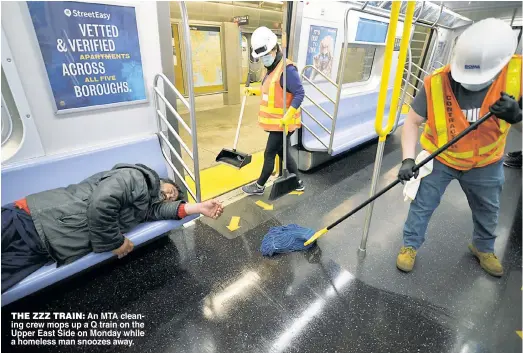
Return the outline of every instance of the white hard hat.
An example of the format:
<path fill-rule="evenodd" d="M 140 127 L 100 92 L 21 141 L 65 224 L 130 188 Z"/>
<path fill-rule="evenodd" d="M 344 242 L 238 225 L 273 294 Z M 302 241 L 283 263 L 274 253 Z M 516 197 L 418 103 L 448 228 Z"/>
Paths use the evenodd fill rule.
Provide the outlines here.
<path fill-rule="evenodd" d="M 463 32 L 457 40 L 454 50 L 450 65 L 451 72 L 453 79 L 462 84 L 482 84 L 492 80 L 500 73 L 504 66 L 509 62 L 517 47 L 517 39 L 510 25 L 503 20 L 492 18 L 487 18 L 472 25 Z"/>
<path fill-rule="evenodd" d="M 252 54 L 253 58 L 258 58 L 267 54 L 276 46 L 277 42 L 277 37 L 269 28 L 265 27 L 258 27 L 253 33 L 251 38 Z"/>

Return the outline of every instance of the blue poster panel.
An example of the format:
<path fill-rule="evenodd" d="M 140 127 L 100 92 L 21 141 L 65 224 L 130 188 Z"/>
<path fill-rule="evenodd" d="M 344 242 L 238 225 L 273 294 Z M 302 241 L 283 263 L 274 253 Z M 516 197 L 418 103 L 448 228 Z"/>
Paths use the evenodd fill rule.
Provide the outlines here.
<path fill-rule="evenodd" d="M 32 2 L 27 3 L 35 30 L 55 102 L 57 112 L 128 103 L 134 103 L 146 100 L 146 96 L 135 11 L 135 7 L 76 2 L 50 1 Z"/>
<path fill-rule="evenodd" d="M 307 50 L 306 65 L 312 65 L 328 77 L 331 79 L 334 59 L 334 51 L 337 33 L 337 29 L 328 27 L 310 25 L 310 28 L 308 44 Z M 312 80 L 317 76 L 317 72 L 309 68 L 306 73 L 307 77 Z"/>

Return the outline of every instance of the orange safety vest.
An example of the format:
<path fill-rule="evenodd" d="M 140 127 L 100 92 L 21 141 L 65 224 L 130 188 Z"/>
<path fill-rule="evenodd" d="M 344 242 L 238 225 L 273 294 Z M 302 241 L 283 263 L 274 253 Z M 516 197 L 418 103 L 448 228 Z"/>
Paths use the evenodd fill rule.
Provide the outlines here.
<path fill-rule="evenodd" d="M 266 76 L 261 88 L 262 99 L 260 104 L 260 108 L 258 116 L 258 124 L 266 131 L 283 131 L 283 128 L 279 125 L 280 121 L 283 117 L 283 89 L 280 85 L 280 78 L 283 72 L 283 60 L 281 60 L 276 67 L 270 74 Z M 288 126 L 288 131 L 291 132 L 301 127 L 301 109 L 298 109 L 295 115 L 294 114 L 295 121 Z M 287 91 L 286 94 L 286 107 L 290 107 L 294 95 Z M 295 65 L 294 63 L 287 59 L 287 65 Z"/>
<path fill-rule="evenodd" d="M 427 151 L 431 153 L 447 143 L 470 125 L 463 113 L 453 93 L 449 80 L 450 64 L 435 71 L 424 79 L 424 83 L 427 99 L 427 110 L 428 114 L 426 126 L 420 140 L 421 146 Z M 465 171 L 477 167 L 483 167 L 496 162 L 502 158 L 510 125 L 502 119 L 492 117 L 475 129 L 437 157 L 438 161 L 454 169 Z M 490 87 L 480 109 L 480 116 L 484 116 L 489 111 L 489 107 L 497 101 L 503 91 L 519 100 L 522 92 L 521 84 L 522 62 L 522 55 L 514 55 L 508 64 L 504 67 L 499 76 Z"/>

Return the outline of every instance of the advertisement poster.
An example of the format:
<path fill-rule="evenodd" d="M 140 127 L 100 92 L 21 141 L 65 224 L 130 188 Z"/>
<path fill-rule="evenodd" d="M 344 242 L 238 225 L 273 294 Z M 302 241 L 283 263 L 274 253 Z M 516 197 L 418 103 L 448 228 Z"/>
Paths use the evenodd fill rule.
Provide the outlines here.
<path fill-rule="evenodd" d="M 55 102 L 57 112 L 65 112 L 72 109 L 82 109 L 118 104 L 142 102 L 146 100 L 146 94 L 136 20 L 135 8 L 133 7 L 74 2 L 27 2 L 37 37 Z"/>
<path fill-rule="evenodd" d="M 328 27 L 310 25 L 310 30 L 307 51 L 306 65 L 312 65 L 328 77 L 332 78 L 332 73 L 334 57 L 334 49 L 336 41 L 337 29 Z M 318 74 L 315 70 L 308 69 L 305 75 L 313 81 Z"/>

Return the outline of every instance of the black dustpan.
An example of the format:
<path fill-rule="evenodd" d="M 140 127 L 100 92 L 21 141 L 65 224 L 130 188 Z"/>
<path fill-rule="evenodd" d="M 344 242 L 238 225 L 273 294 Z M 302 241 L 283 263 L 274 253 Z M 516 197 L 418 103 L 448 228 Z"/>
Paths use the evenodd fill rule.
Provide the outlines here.
<path fill-rule="evenodd" d="M 247 165 L 251 162 L 252 158 L 250 154 L 243 153 L 236 150 L 237 144 L 238 142 L 240 129 L 246 100 L 246 96 L 244 95 L 242 102 L 240 114 L 236 134 L 233 149 L 229 149 L 223 148 L 216 158 L 216 162 L 223 163 L 230 165 L 239 169 Z M 249 87 L 250 81 L 250 74 L 249 72 L 245 87 Z"/>
<path fill-rule="evenodd" d="M 271 192 L 269 198 L 271 201 L 281 197 L 297 189 L 299 185 L 297 176 L 293 173 L 289 173 L 286 167 L 287 153 L 287 140 L 288 126 L 285 124 L 283 134 L 283 152 L 282 175 L 276 179 L 272 187 Z M 285 116 L 286 110 L 286 71 L 285 67 L 286 59 L 286 33 L 282 33 L 282 47 L 283 57 L 282 59 L 284 64 L 283 75 L 283 98 L 284 106 L 283 113 Z"/>
<path fill-rule="evenodd" d="M 230 165 L 239 169 L 252 162 L 252 155 L 237 151 L 234 149 L 229 149 L 223 148 L 216 158 L 216 162 L 224 163 Z"/>

